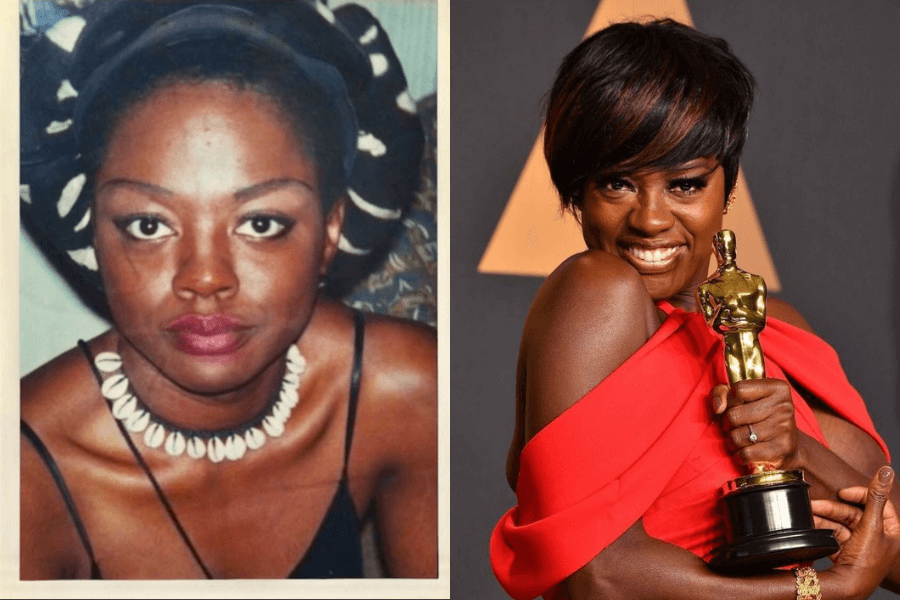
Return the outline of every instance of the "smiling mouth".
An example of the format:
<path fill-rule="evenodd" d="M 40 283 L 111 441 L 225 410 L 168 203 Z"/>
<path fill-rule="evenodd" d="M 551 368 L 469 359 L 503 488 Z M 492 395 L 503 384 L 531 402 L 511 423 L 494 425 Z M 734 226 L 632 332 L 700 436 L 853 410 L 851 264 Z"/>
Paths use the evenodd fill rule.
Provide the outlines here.
<path fill-rule="evenodd" d="M 637 246 L 622 246 L 624 257 L 641 273 L 656 273 L 664 271 L 671 267 L 685 248 L 683 245 L 660 248 L 644 248 Z"/>

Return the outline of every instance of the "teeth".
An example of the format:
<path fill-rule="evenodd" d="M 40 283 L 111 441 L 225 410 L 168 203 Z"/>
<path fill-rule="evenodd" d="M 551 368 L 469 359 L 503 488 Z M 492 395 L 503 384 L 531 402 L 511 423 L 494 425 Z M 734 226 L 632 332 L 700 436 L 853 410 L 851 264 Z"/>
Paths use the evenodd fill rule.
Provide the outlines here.
<path fill-rule="evenodd" d="M 662 262 L 667 260 L 673 256 L 678 250 L 679 247 L 674 247 L 650 250 L 636 247 L 628 247 L 627 251 L 640 260 L 653 263 Z"/>

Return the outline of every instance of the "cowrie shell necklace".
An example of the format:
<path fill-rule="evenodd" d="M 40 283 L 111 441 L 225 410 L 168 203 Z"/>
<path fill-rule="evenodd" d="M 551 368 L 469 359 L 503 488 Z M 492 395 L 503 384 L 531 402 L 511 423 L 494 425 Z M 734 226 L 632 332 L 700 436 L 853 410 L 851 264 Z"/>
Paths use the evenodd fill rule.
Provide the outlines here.
<path fill-rule="evenodd" d="M 265 411 L 251 421 L 233 429 L 214 431 L 192 430 L 180 428 L 158 417 L 131 391 L 128 378 L 121 372 L 122 357 L 114 352 L 102 352 L 95 357 L 94 364 L 105 377 L 101 386 L 101 393 L 109 403 L 112 414 L 130 432 L 143 433 L 143 444 L 149 448 L 156 449 L 161 447 L 172 457 L 184 454 L 194 459 L 201 459 L 205 456 L 215 464 L 227 459 L 234 461 L 240 460 L 248 450 L 256 450 L 264 445 L 268 437 L 275 438 L 283 434 L 292 409 L 299 403 L 298 389 L 300 377 L 306 369 L 307 363 L 297 346 L 292 344 L 287 353 L 286 370 L 281 389 Z"/>

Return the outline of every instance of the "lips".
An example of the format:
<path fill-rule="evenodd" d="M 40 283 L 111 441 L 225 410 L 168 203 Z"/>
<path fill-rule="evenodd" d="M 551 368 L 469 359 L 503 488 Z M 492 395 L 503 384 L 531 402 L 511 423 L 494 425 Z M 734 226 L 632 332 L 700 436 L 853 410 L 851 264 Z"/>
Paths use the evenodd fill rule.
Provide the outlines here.
<path fill-rule="evenodd" d="M 686 249 L 685 245 L 650 247 L 635 245 L 621 245 L 623 257 L 636 268 L 637 272 L 647 274 L 664 272 L 671 268 Z"/>
<path fill-rule="evenodd" d="M 186 314 L 176 319 L 166 327 L 166 331 L 173 333 L 181 350 L 189 354 L 197 356 L 215 356 L 232 353 L 239 348 L 244 338 L 244 333 L 249 329 L 240 320 L 232 316 L 224 314 Z"/>

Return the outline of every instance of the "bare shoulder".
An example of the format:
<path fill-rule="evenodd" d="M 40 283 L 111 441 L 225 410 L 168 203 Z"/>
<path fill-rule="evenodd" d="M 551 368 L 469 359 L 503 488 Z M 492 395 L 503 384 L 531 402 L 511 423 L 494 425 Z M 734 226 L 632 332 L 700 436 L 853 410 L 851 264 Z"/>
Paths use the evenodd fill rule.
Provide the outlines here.
<path fill-rule="evenodd" d="M 811 333 L 815 333 L 811 326 L 797 309 L 787 302 L 779 298 L 769 296 L 766 301 L 766 309 L 767 315 L 773 317 L 802 329 Z"/>
<path fill-rule="evenodd" d="M 368 313 L 365 318 L 365 331 L 360 390 L 358 432 L 368 440 L 360 443 L 378 451 L 387 468 L 397 467 L 410 463 L 434 463 L 436 459 L 437 426 L 437 337 L 435 328 L 412 321 Z"/>
<path fill-rule="evenodd" d="M 73 348 L 23 377 L 20 383 L 21 417 L 28 427 L 27 435 L 23 427 L 20 457 L 20 565 L 22 579 L 85 578 L 89 576 L 89 562 L 71 516 L 67 509 L 58 483 L 51 472 L 50 463 L 58 464 L 65 473 L 70 462 L 79 460 L 82 455 L 97 450 L 95 437 L 90 433 L 106 409 L 89 366 L 80 350 Z"/>
<path fill-rule="evenodd" d="M 106 404 L 99 401 L 99 389 L 88 361 L 80 349 L 76 347 L 65 352 L 23 377 L 20 382 L 21 417 L 34 428 L 49 436 L 64 430 L 70 438 L 77 439 L 80 431 L 91 426 L 90 420 L 95 413 L 101 413 Z M 106 345 L 111 334 L 107 332 L 91 342 L 96 351 Z"/>
<path fill-rule="evenodd" d="M 520 369 L 524 375 L 526 439 L 530 437 L 580 398 L 636 351 L 652 334 L 660 324 L 658 312 L 640 276 L 624 261 L 600 250 L 589 250 L 572 257 L 560 265 L 547 279 L 538 292 L 527 317 L 520 354 Z"/>

